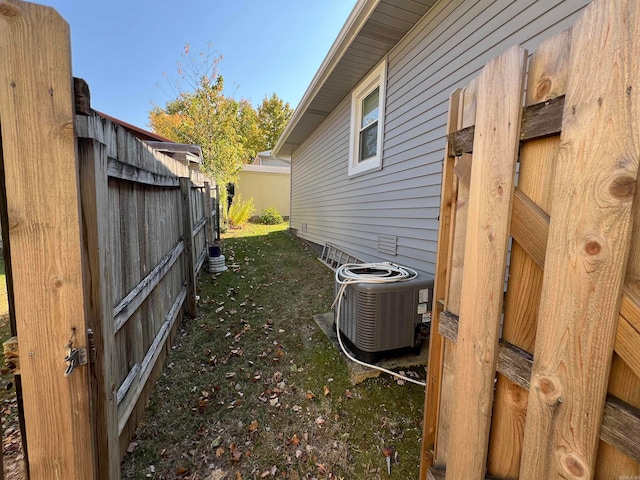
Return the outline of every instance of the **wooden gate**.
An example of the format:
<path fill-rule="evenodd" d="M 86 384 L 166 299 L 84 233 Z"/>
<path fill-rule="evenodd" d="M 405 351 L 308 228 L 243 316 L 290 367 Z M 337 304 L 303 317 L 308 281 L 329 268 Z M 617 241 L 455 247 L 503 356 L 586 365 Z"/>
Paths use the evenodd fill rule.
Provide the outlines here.
<path fill-rule="evenodd" d="M 207 259 L 207 246 L 217 238 L 212 181 L 182 162 L 140 141 L 125 128 L 91 109 L 87 84 L 73 79 L 71 69 L 69 26 L 52 8 L 28 3 L 0 1 L 0 159 L 4 174 L 1 182 L 7 196 L 1 199 L 4 247 L 10 250 L 11 309 L 15 322 L 19 360 L 16 370 L 22 385 L 24 432 L 30 479 L 120 479 L 120 460 L 137 425 L 181 318 L 196 315 L 196 275 Z M 163 150 L 190 148 L 164 143 Z"/>
<path fill-rule="evenodd" d="M 545 42 L 529 59 L 526 51 L 516 46 L 487 64 L 477 79 L 451 95 L 443 179 L 435 293 L 436 312 L 432 334 L 425 408 L 421 477 L 456 479 L 508 478 L 537 479 L 637 478 L 640 473 L 640 204 L 636 191 L 640 153 L 640 5 L 634 0 L 595 0 L 572 29 Z"/>

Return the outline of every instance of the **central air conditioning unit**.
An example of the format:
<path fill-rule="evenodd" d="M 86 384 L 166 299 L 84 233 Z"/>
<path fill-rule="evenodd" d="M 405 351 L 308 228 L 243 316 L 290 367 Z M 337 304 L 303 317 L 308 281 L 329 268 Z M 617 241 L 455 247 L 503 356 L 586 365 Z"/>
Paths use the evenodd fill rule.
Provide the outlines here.
<path fill-rule="evenodd" d="M 338 323 L 342 340 L 358 360 L 369 363 L 375 363 L 381 359 L 419 353 L 423 337 L 428 335 L 430 327 L 432 295 L 434 279 L 424 274 L 420 274 L 414 279 L 390 283 L 353 283 L 346 287 L 342 301 Z M 336 282 L 336 293 L 341 286 Z"/>

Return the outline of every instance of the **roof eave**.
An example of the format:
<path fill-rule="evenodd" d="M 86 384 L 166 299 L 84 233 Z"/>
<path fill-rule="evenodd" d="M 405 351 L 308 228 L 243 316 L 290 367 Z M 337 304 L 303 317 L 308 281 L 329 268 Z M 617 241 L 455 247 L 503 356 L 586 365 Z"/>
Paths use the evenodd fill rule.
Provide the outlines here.
<path fill-rule="evenodd" d="M 287 155 L 292 152 L 281 152 L 286 143 L 288 138 L 304 114 L 315 97 L 326 81 L 328 77 L 353 41 L 355 37 L 375 10 L 381 0 L 358 0 L 358 1 L 337 37 L 328 53 L 295 110 L 290 120 L 275 146 L 273 149 L 273 156 Z"/>

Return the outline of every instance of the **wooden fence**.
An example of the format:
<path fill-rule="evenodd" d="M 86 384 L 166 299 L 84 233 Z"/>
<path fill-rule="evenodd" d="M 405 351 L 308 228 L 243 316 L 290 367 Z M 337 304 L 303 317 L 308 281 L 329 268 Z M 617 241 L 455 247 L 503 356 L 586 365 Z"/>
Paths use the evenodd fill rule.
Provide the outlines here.
<path fill-rule="evenodd" d="M 88 92 L 77 80 L 75 99 L 70 65 L 68 25 L 53 9 L 33 4 L 0 2 L 0 99 L 1 155 L 6 193 L 3 216 L 13 293 L 10 304 L 20 357 L 16 372 L 21 379 L 26 446 L 30 479 L 120 479 L 120 460 L 136 427 L 183 314 L 196 316 L 196 277 L 207 256 L 207 246 L 217 239 L 215 186 L 208 178 L 133 136 L 127 129 L 89 109 Z"/>
<path fill-rule="evenodd" d="M 526 51 L 516 46 L 486 65 L 477 79 L 451 95 L 442 195 L 435 293 L 437 302 L 431 343 L 425 409 L 421 478 L 473 479 L 636 478 L 640 473 L 640 201 L 635 194 L 640 147 L 640 5 L 635 0 L 595 0 L 572 29 L 545 42 L 529 59 Z M 505 294 L 505 271 L 509 240 L 513 239 Z M 513 188 L 518 160 L 517 187 Z"/>

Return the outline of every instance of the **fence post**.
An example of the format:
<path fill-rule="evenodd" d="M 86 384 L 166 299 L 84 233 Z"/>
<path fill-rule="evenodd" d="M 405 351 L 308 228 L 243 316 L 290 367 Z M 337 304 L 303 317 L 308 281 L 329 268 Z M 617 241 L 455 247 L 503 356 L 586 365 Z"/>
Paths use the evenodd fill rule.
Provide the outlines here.
<path fill-rule="evenodd" d="M 183 231 L 184 253 L 184 262 L 187 293 L 185 302 L 187 315 L 194 319 L 196 315 L 196 285 L 194 261 L 193 234 L 193 223 L 191 203 L 191 182 L 189 177 L 180 177 L 179 181 L 180 183 L 182 206 Z"/>
<path fill-rule="evenodd" d="M 78 138 L 78 152 L 80 164 L 82 220 L 85 227 L 84 232 L 83 245 L 87 262 L 84 261 L 86 290 L 91 301 L 87 302 L 88 322 L 93 331 L 95 342 L 96 356 L 91 373 L 91 386 L 94 399 L 95 411 L 94 423 L 96 436 L 97 458 L 97 478 L 104 480 L 120 479 L 120 462 L 117 401 L 115 393 L 114 376 L 114 357 L 116 350 L 111 291 L 112 280 L 108 266 L 112 260 L 109 244 L 109 227 L 107 157 L 106 146 L 94 139 Z"/>
<path fill-rule="evenodd" d="M 220 240 L 220 221 L 221 217 L 220 204 L 220 196 L 219 185 L 216 184 L 215 189 L 215 236 L 216 240 Z"/>
<path fill-rule="evenodd" d="M 206 229 L 207 245 L 212 245 L 216 239 L 214 235 L 214 221 L 215 221 L 212 217 L 214 213 L 212 202 L 210 183 L 207 181 L 204 182 L 205 198 L 205 205 L 206 225 Z"/>
<path fill-rule="evenodd" d="M 87 320 L 84 305 L 88 301 L 83 288 L 83 264 L 78 186 L 77 154 L 75 145 L 69 26 L 52 8 L 25 2 L 13 3 L 1 2 L 0 7 L 0 111 L 7 203 L 16 326 L 20 352 L 20 366 L 24 401 L 25 433 L 28 440 L 29 471 L 31 480 L 58 478 L 81 480 L 96 478 L 95 445 L 91 422 L 92 412 L 89 385 L 89 366 L 79 366 L 65 377 L 66 346 L 71 342 L 74 348 L 87 348 Z"/>

